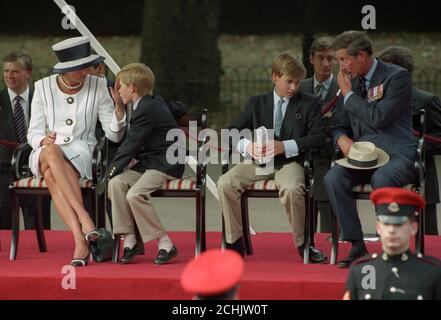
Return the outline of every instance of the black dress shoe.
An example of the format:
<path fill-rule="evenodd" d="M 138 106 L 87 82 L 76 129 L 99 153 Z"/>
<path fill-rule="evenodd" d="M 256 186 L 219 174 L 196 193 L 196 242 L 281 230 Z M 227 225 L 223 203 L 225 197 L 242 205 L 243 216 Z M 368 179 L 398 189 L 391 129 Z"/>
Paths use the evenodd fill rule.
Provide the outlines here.
<path fill-rule="evenodd" d="M 352 263 L 362 257 L 368 254 L 368 252 L 367 250 L 363 248 L 353 247 L 350 252 L 347 258 L 344 259 L 338 262 L 339 269 L 340 268 L 349 268 Z"/>
<path fill-rule="evenodd" d="M 166 263 L 178 254 L 177 248 L 174 245 L 171 250 L 168 252 L 164 249 L 160 249 L 156 258 L 154 261 L 154 263 L 160 265 Z"/>
<path fill-rule="evenodd" d="M 137 242 L 133 248 L 131 250 L 129 247 L 125 247 L 124 250 L 123 255 L 120 260 L 120 263 L 123 264 L 130 263 L 128 262 L 132 261 L 135 256 L 143 253 L 144 251 L 144 245 Z"/>
<path fill-rule="evenodd" d="M 241 255 L 243 258 L 245 255 L 245 247 L 243 238 L 239 238 L 238 240 L 231 244 L 230 243 L 226 243 L 226 249 L 234 250 L 235 251 Z"/>
<path fill-rule="evenodd" d="M 324 253 L 317 249 L 311 246 L 309 248 L 309 262 L 312 263 L 322 263 L 326 261 L 327 260 L 327 256 Z M 303 260 L 304 254 L 304 245 L 301 246 L 297 248 L 300 255 L 302 258 Z"/>

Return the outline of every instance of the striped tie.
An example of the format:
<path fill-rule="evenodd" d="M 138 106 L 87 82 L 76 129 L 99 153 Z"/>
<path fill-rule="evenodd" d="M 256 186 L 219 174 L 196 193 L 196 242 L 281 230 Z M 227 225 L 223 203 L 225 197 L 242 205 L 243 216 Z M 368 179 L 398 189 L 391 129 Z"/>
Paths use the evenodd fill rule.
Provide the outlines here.
<path fill-rule="evenodd" d="M 21 97 L 17 95 L 14 99 L 15 103 L 14 102 L 13 122 L 18 142 L 22 143 L 25 142 L 26 138 L 26 126 L 23 108 L 20 102 Z"/>

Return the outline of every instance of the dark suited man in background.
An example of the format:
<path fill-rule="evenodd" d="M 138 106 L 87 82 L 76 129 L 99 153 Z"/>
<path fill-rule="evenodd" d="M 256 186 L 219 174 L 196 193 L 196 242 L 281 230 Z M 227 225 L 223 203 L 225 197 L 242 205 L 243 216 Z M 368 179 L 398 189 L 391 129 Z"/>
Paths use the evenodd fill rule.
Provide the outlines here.
<path fill-rule="evenodd" d="M 26 142 L 26 135 L 30 117 L 30 108 L 33 92 L 28 83 L 32 75 L 32 61 L 30 56 L 18 52 L 14 52 L 3 58 L 3 77 L 6 88 L 0 91 L 0 140 L 4 140 L 19 143 Z M 12 182 L 11 161 L 14 149 L 0 144 L 0 229 L 11 229 L 11 206 L 8 186 Z M 21 203 L 23 211 L 25 228 L 30 229 L 35 228 L 35 201 L 33 197 L 29 197 Z M 43 200 L 43 224 L 46 229 L 50 229 L 50 201 L 48 197 Z"/>
<path fill-rule="evenodd" d="M 344 167 L 337 164 L 329 170 L 324 179 L 325 187 L 333 209 L 338 218 L 342 239 L 352 243 L 352 248 L 348 257 L 338 263 L 340 267 L 347 268 L 354 261 L 368 253 L 363 238 L 363 233 L 352 190 L 355 185 L 370 183 L 373 189 L 384 187 L 401 187 L 414 181 L 414 163 L 416 151 L 416 142 L 412 131 L 411 86 L 411 78 L 409 72 L 402 68 L 391 64 L 387 64 L 373 57 L 372 43 L 364 32 L 352 31 L 347 31 L 336 37 L 333 45 L 340 68 L 338 76 L 338 81 L 342 96 L 339 100 L 333 120 L 332 135 L 333 140 L 339 147 L 346 157 L 354 141 L 368 141 L 374 143 L 377 147 L 386 151 L 391 159 L 387 164 L 377 169 L 361 170 L 356 170 Z"/>
<path fill-rule="evenodd" d="M 283 52 L 275 58 L 272 65 L 272 80 L 275 88 L 270 92 L 256 96 L 250 98 L 243 113 L 228 129 L 255 130 L 262 126 L 268 129 L 274 129 L 274 140 L 265 145 L 245 139 L 240 140 L 236 148 L 244 156 L 250 156 L 256 160 L 261 156 L 274 158 L 274 168 L 259 175 L 256 163 L 249 164 L 243 163 L 238 164 L 220 177 L 217 183 L 217 189 L 222 213 L 225 219 L 225 235 L 228 249 L 234 250 L 243 256 L 245 255 L 241 217 L 240 196 L 247 186 L 257 181 L 267 179 L 274 179 L 279 192 L 279 197 L 287 215 L 292 230 L 294 243 L 299 254 L 303 257 L 305 248 L 304 239 L 305 206 L 304 193 L 304 173 L 303 162 L 306 151 L 311 148 L 320 148 L 323 144 L 324 130 L 322 121 L 320 117 L 320 104 L 317 97 L 300 91 L 300 83 L 306 75 L 306 71 L 301 61 L 289 52 Z M 327 257 L 317 249 L 310 247 L 309 258 L 312 263 L 323 263 Z"/>
<path fill-rule="evenodd" d="M 338 90 L 338 84 L 336 79 L 332 73 L 332 70 L 336 62 L 335 55 L 332 45 L 332 39 L 328 37 L 323 37 L 315 40 L 311 46 L 309 59 L 314 69 L 314 75 L 306 79 L 301 82 L 300 89 L 304 92 L 316 95 L 319 99 L 322 107 L 330 101 L 336 94 Z M 327 196 L 323 182 L 323 178 L 331 166 L 331 161 L 333 153 L 333 145 L 330 136 L 331 117 L 332 113 L 325 115 L 326 141 L 325 145 L 316 156 L 314 159 L 314 173 L 315 177 L 314 196 L 314 200 L 318 201 L 317 208 L 320 213 L 320 232 L 331 232 L 331 214 L 329 200 Z"/>
<path fill-rule="evenodd" d="M 432 143 L 426 140 L 425 143 L 425 195 L 426 199 L 425 216 L 425 234 L 438 235 L 438 224 L 437 219 L 436 204 L 440 202 L 438 179 L 437 170 L 434 155 L 441 155 L 441 145 Z M 413 86 L 412 89 L 412 108 L 413 112 L 418 112 L 423 108 L 426 112 L 426 134 L 441 138 L 441 103 L 439 98 L 430 92 L 424 91 Z M 389 46 L 379 54 L 379 58 L 385 62 L 394 64 L 406 69 L 412 74 L 414 69 L 414 59 L 412 53 L 408 48 L 396 46 Z"/>

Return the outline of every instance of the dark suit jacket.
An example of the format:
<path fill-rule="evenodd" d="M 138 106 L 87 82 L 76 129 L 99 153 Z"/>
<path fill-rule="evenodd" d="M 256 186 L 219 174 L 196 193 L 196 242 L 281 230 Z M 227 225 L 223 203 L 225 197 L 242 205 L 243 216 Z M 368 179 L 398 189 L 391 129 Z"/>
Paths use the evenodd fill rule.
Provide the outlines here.
<path fill-rule="evenodd" d="M 12 118 L 12 108 L 9 94 L 7 88 L 0 91 L 0 139 L 14 142 L 18 142 Z M 0 184 L 1 188 L 0 197 L 0 202 L 10 202 L 8 188 L 8 186 L 12 179 L 10 166 L 12 157 L 14 150 L 11 148 L 4 146 L 0 146 Z M 32 100 L 33 91 L 30 87 L 29 102 Z"/>
<path fill-rule="evenodd" d="M 366 99 L 360 98 L 357 78 L 353 81 L 352 86 L 354 92 L 343 107 L 343 96 L 339 100 L 333 120 L 333 126 L 332 135 L 334 144 L 340 136 L 345 134 L 355 141 L 370 141 L 387 152 L 391 156 L 414 162 L 416 150 L 416 142 L 412 130 L 411 85 L 411 78 L 409 72 L 400 67 L 377 60 L 378 64 L 370 82 L 369 89 L 383 85 L 383 97 L 370 102 Z"/>
<path fill-rule="evenodd" d="M 324 131 L 323 122 L 320 117 L 320 104 L 318 98 L 312 95 L 299 91 L 296 95 L 291 98 L 286 110 L 282 125 L 279 141 L 294 139 L 296 141 L 299 151 L 299 155 L 294 157 L 288 158 L 283 154 L 275 157 L 274 162 L 276 168 L 293 161 L 296 161 L 303 166 L 305 151 L 310 148 L 321 147 L 324 141 Z M 268 129 L 274 129 L 273 119 L 274 105 L 273 91 L 269 93 L 251 97 L 239 119 L 232 124 L 229 129 L 235 128 L 239 130 L 247 129 L 254 130 L 264 125 Z"/>
<path fill-rule="evenodd" d="M 432 93 L 415 88 L 412 88 L 412 104 L 413 112 L 417 112 L 422 109 L 426 109 L 426 134 L 440 138 L 441 138 L 441 106 L 440 99 Z M 438 179 L 434 155 L 438 155 L 441 154 L 441 145 L 428 142 L 425 142 L 425 182 L 426 186 L 425 191 L 426 200 L 428 204 L 440 203 Z"/>
<path fill-rule="evenodd" d="M 140 172 L 144 172 L 149 169 L 154 169 L 162 172 L 177 178 L 181 177 L 184 171 L 184 164 L 171 164 L 167 162 L 166 156 L 167 150 L 174 142 L 172 141 L 166 141 L 166 135 L 169 130 L 177 128 L 177 123 L 163 98 L 158 95 L 152 96 L 143 96 L 133 114 L 130 123 L 130 128 L 125 139 L 117 151 L 114 159 L 107 174 L 108 180 L 125 170 L 132 159 L 135 158 L 140 161 L 130 169 Z"/>
<path fill-rule="evenodd" d="M 324 146 L 314 157 L 314 174 L 315 178 L 314 197 L 315 201 L 328 201 L 327 194 L 323 182 L 323 178 L 329 169 L 331 165 L 332 156 L 334 152 L 334 149 L 332 141 L 330 137 L 331 133 L 332 118 L 323 118 L 326 134 L 326 138 Z M 334 76 L 331 82 L 331 84 L 323 101 L 326 104 L 335 96 L 339 88 L 336 77 Z M 302 81 L 300 85 L 300 90 L 307 93 L 314 95 L 314 77 L 310 77 Z"/>

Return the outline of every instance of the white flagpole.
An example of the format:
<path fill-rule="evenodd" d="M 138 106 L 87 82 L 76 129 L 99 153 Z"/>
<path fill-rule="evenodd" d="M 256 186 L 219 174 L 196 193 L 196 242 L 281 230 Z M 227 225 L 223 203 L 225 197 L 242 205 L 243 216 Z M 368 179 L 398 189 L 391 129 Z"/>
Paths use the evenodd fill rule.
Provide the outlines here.
<path fill-rule="evenodd" d="M 105 57 L 105 61 L 104 61 L 109 68 L 115 75 L 119 72 L 120 68 L 107 51 L 103 47 L 95 37 L 79 18 L 74 10 L 70 10 L 70 8 L 65 0 L 53 0 L 70 21 L 83 36 L 89 36 L 91 43 L 91 45 L 96 52 L 101 56 Z M 207 175 L 206 178 L 206 185 L 208 189 L 215 198 L 219 201 L 217 193 L 217 189 L 215 184 L 211 177 Z M 192 163 L 196 163 L 196 160 L 192 157 L 190 157 L 190 167 L 196 172 L 196 166 L 191 164 Z M 69 8 L 69 10 L 66 9 Z"/>

